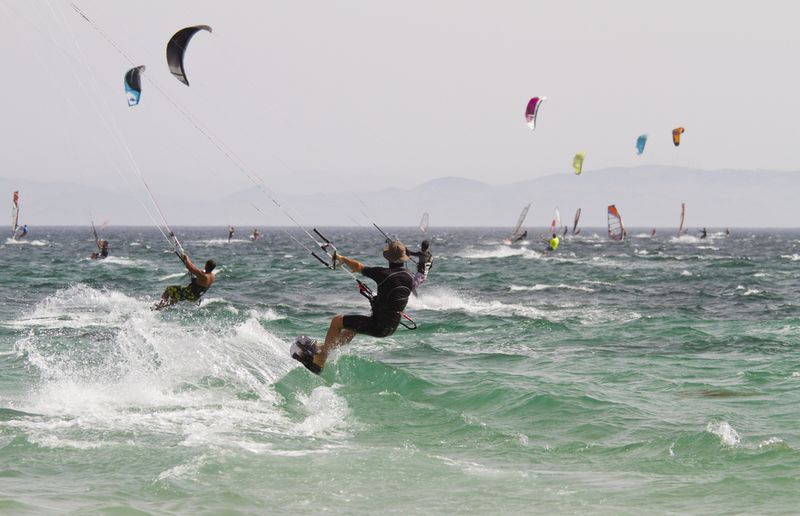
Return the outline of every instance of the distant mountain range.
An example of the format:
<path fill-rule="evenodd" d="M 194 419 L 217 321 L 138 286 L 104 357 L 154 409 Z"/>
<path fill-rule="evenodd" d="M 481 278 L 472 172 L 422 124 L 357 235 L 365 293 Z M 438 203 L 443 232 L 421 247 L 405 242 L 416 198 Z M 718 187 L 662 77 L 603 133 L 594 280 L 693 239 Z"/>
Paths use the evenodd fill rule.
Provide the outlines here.
<path fill-rule="evenodd" d="M 355 184 L 351 194 L 273 195 L 302 224 L 332 226 L 369 225 L 371 221 L 387 226 L 416 226 L 424 212 L 430 212 L 430 226 L 476 226 L 513 227 L 523 205 L 533 203 L 525 226 L 532 228 L 548 226 L 558 207 L 564 224 L 571 224 L 575 209 L 583 208 L 582 226 L 605 227 L 607 204 L 616 204 L 629 227 L 677 227 L 681 202 L 687 203 L 686 225 L 691 228 L 758 227 L 800 227 L 800 205 L 795 196 L 800 190 L 800 172 L 756 170 L 703 170 L 654 166 L 633 168 L 616 168 L 588 171 L 579 176 L 565 174 L 551 175 L 505 185 L 492 185 L 478 181 L 455 177 L 437 178 L 415 187 L 400 186 L 374 191 L 360 191 Z M 0 189 L 11 204 L 11 190 L 20 189 L 22 202 L 21 222 L 33 225 L 87 225 L 89 208 L 97 220 L 110 219 L 114 225 L 147 225 L 150 221 L 138 199 L 151 209 L 147 197 L 140 192 L 112 191 L 69 183 L 46 183 L 0 178 Z M 181 198 L 159 195 L 158 199 L 168 220 L 174 225 L 286 226 L 292 224 L 275 204 L 255 187 L 213 199 Z"/>

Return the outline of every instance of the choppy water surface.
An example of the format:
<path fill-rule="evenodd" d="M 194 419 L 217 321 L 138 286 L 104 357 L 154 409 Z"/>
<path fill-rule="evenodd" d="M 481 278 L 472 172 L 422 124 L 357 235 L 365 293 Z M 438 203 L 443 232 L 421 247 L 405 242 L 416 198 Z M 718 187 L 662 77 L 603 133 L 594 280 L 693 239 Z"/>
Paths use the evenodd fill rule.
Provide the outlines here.
<path fill-rule="evenodd" d="M 188 304 L 160 314 L 149 309 L 166 285 L 187 282 L 180 263 L 153 229 L 108 228 L 112 257 L 100 262 L 86 259 L 93 245 L 89 229 L 35 228 L 28 243 L 0 242 L 0 512 L 21 513 L 139 510 L 154 513 L 371 513 L 592 512 L 789 513 L 800 507 L 800 300 L 797 269 L 800 258 L 800 232 L 740 231 L 705 238 L 636 235 L 623 244 L 611 243 L 599 230 L 566 240 L 556 253 L 545 254 L 538 236 L 515 248 L 501 245 L 504 229 L 432 230 L 433 272 L 408 309 L 420 327 L 382 340 L 359 336 L 316 378 L 287 356 L 289 341 L 300 332 L 322 337 L 332 314 L 368 311 L 348 275 L 324 269 L 282 231 L 272 230 L 259 242 L 227 241 L 225 228 L 192 228 L 178 231 L 193 260 L 217 259 L 223 272 L 199 308 Z M 382 237 L 372 230 L 327 229 L 343 253 L 379 265 Z M 423 235 L 416 230 L 392 230 L 414 248 Z"/>

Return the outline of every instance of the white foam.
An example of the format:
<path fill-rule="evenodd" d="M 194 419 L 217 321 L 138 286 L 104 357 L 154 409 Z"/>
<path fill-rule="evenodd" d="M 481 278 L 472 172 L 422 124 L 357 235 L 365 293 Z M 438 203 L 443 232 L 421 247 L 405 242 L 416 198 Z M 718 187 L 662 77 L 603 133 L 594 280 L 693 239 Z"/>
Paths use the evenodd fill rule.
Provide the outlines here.
<path fill-rule="evenodd" d="M 7 238 L 4 244 L 11 245 L 20 245 L 41 246 L 45 246 L 49 245 L 49 242 L 44 240 L 26 240 L 28 239 L 16 240 L 11 238 Z"/>
<path fill-rule="evenodd" d="M 541 258 L 544 254 L 524 247 L 511 247 L 503 245 L 488 249 L 479 249 L 469 248 L 462 253 L 463 258 L 474 259 L 507 258 L 509 257 L 518 256 L 529 259 L 536 259 Z"/>
<path fill-rule="evenodd" d="M 207 460 L 207 458 L 204 454 L 198 457 L 194 457 L 190 462 L 184 464 L 180 464 L 162 472 L 157 476 L 160 481 L 182 478 L 196 478 L 201 468 Z"/>
<path fill-rule="evenodd" d="M 707 423 L 706 432 L 712 433 L 720 438 L 722 444 L 732 447 L 737 445 L 741 442 L 741 438 L 734 428 L 728 423 L 724 421 L 716 423 Z"/>
<path fill-rule="evenodd" d="M 122 256 L 110 255 L 106 259 L 90 260 L 95 263 L 105 265 L 117 265 L 153 268 L 154 264 L 146 260 L 134 259 Z"/>
<path fill-rule="evenodd" d="M 32 315 L 24 316 L 17 320 L 5 323 L 8 327 L 73 328 L 80 328 L 100 325 L 117 324 L 129 317 L 132 312 L 142 310 L 142 302 L 115 291 L 95 289 L 82 284 L 77 284 L 57 292 L 41 301 L 35 306 Z"/>
<path fill-rule="evenodd" d="M 698 237 L 691 235 L 685 234 L 683 235 L 671 237 L 668 242 L 673 243 L 694 244 L 702 241 Z"/>
<path fill-rule="evenodd" d="M 775 437 L 770 438 L 765 440 L 758 444 L 758 448 L 772 447 L 779 447 L 785 444 L 783 440 L 779 438 Z"/>
<path fill-rule="evenodd" d="M 423 296 L 410 298 L 408 305 L 411 310 L 458 311 L 476 314 L 502 316 L 519 316 L 533 318 L 541 318 L 545 312 L 536 308 L 518 304 L 508 304 L 495 300 L 487 301 L 464 296 L 445 288 L 435 288 L 425 291 Z"/>
<path fill-rule="evenodd" d="M 531 286 L 519 286 L 513 284 L 509 287 L 511 291 L 539 291 L 555 289 L 560 289 L 581 291 L 588 292 L 594 292 L 595 290 L 588 287 L 575 286 L 564 284 L 551 285 L 549 284 L 538 284 Z"/>
<path fill-rule="evenodd" d="M 739 291 L 745 291 L 741 294 L 744 296 L 748 296 L 761 294 L 764 292 L 760 290 L 755 288 L 750 287 L 746 287 L 742 285 L 737 285 L 736 290 Z"/>
<path fill-rule="evenodd" d="M 17 321 L 28 326 L 38 324 L 43 329 L 16 342 L 15 350 L 40 377 L 38 384 L 22 399 L 15 401 L 15 409 L 40 415 L 1 422 L 0 426 L 22 428 L 31 441 L 47 447 L 79 449 L 129 444 L 129 433 L 181 436 L 180 445 L 190 447 L 241 447 L 239 443 L 259 443 L 264 431 L 293 436 L 327 436 L 347 428 L 347 403 L 332 391 L 312 392 L 305 403 L 310 415 L 300 422 L 286 413 L 272 384 L 300 365 L 288 356 L 288 343 L 266 331 L 255 316 L 235 325 L 219 327 L 219 322 L 198 319 L 187 325 L 149 309 L 149 303 L 115 293 L 78 285 L 58 292 L 35 307 L 32 315 Z M 70 342 L 68 329 L 81 327 L 80 336 Z M 164 472 L 165 478 L 188 473 L 179 468 Z M 270 317 L 273 313 L 269 309 L 256 315 Z M 102 326 L 102 332 L 86 328 L 92 325 Z M 94 335 L 94 340 L 81 336 Z"/>
<path fill-rule="evenodd" d="M 252 309 L 248 310 L 248 314 L 251 318 L 262 321 L 273 321 L 278 320 L 285 319 L 285 316 L 279 314 L 271 308 L 268 308 L 264 310 Z"/>
<path fill-rule="evenodd" d="M 797 253 L 790 255 L 780 255 L 780 258 L 785 259 L 791 260 L 792 261 L 796 261 L 800 260 L 800 254 L 795 254 Z"/>
<path fill-rule="evenodd" d="M 350 411 L 345 399 L 337 395 L 333 387 L 321 386 L 314 389 L 309 396 L 301 399 L 305 409 L 309 414 L 299 426 L 300 432 L 305 435 L 335 434 L 345 426 L 345 421 Z"/>

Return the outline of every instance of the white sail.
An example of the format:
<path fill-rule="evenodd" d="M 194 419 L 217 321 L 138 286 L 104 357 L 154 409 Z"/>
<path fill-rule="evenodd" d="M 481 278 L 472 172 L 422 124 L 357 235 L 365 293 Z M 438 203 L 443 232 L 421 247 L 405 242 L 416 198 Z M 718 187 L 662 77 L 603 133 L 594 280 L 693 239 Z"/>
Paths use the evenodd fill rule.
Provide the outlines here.
<path fill-rule="evenodd" d="M 519 217 L 518 221 L 512 234 L 515 236 L 520 234 L 520 230 L 527 216 L 531 203 L 524 207 Z"/>
<path fill-rule="evenodd" d="M 429 213 L 425 212 L 422 216 L 421 220 L 419 224 L 419 229 L 424 233 L 426 233 L 429 225 Z"/>
<path fill-rule="evenodd" d="M 685 203 L 681 203 L 681 209 L 680 222 L 677 235 L 680 236 L 682 235 L 684 231 L 685 211 Z"/>
<path fill-rule="evenodd" d="M 561 220 L 560 213 L 558 208 L 557 207 L 555 211 L 555 215 L 551 223 L 550 231 L 552 235 L 553 234 L 557 233 L 558 231 L 561 227 Z"/>

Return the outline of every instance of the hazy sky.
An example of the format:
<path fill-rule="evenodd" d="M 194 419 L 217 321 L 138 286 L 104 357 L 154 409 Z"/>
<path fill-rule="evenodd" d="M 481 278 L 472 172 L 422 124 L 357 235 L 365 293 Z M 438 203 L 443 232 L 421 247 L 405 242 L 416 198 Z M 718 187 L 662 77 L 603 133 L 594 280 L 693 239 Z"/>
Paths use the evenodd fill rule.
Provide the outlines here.
<path fill-rule="evenodd" d="M 800 3 L 788 1 L 532 1 L 250 1 L 74 1 L 135 63 L 147 65 L 141 105 L 128 108 L 121 81 L 131 64 L 66 2 L 53 0 L 0 0 L 0 48 L 3 70 L 0 176 L 48 181 L 61 180 L 99 187 L 124 188 L 124 179 L 139 181 L 127 161 L 128 150 L 156 193 L 207 197 L 251 187 L 250 181 L 177 111 L 174 102 L 279 192 L 339 192 L 396 186 L 410 187 L 440 176 L 458 176 L 499 184 L 557 173 L 570 174 L 574 152 L 587 151 L 584 175 L 602 167 L 661 164 L 710 169 L 725 168 L 799 170 L 800 76 L 798 65 Z M 194 24 L 212 25 L 214 34 L 198 33 L 187 52 L 186 66 L 191 88 L 170 76 L 164 57 L 166 41 L 177 29 Z M 547 96 L 535 133 L 526 128 L 522 113 L 530 96 Z M 644 156 L 636 157 L 633 143 L 641 132 L 651 136 Z M 685 126 L 684 142 L 678 150 L 671 144 L 671 128 Z"/>

